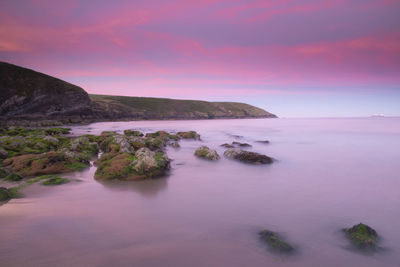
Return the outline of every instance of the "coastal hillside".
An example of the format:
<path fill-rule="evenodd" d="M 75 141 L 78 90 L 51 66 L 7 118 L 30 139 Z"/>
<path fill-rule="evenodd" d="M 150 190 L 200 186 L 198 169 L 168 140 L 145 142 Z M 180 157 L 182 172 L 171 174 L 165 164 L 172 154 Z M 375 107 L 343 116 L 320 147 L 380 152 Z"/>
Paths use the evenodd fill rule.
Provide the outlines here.
<path fill-rule="evenodd" d="M 181 100 L 162 98 L 134 97 L 102 95 L 89 95 L 92 102 L 92 109 L 94 116 L 111 120 L 116 118 L 121 119 L 127 118 L 144 119 L 205 119 L 228 118 L 271 118 L 276 116 L 264 110 L 244 103 L 226 102 L 212 102 L 193 100 Z"/>
<path fill-rule="evenodd" d="M 84 123 L 99 121 L 129 120 L 164 119 L 204 119 L 227 118 L 271 118 L 276 116 L 262 109 L 243 103 L 221 102 L 211 102 L 191 100 L 179 100 L 159 98 L 134 97 L 99 95 L 90 95 L 82 88 L 51 76 L 5 62 L 0 62 L 0 118 L 1 124 L 14 125 L 39 126 Z"/>
<path fill-rule="evenodd" d="M 56 78 L 25 68 L 3 62 L 0 62 L 0 116 L 8 118 L 43 119 L 47 117 L 56 118 L 78 117 L 78 120 L 82 120 L 86 116 L 91 116 L 90 100 L 88 94 L 81 88 Z"/>

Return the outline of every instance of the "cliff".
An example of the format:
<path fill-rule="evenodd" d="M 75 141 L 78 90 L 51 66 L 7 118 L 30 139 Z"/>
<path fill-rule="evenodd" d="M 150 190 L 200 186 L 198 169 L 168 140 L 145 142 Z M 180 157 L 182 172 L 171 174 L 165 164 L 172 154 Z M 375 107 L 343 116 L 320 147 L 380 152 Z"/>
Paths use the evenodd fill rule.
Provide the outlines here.
<path fill-rule="evenodd" d="M 272 118 L 276 116 L 264 110 L 244 103 L 224 102 L 212 102 L 193 100 L 179 100 L 163 98 L 133 97 L 101 95 L 89 95 L 92 102 L 92 110 L 95 117 L 109 120 L 122 119 L 207 119 L 230 118 Z"/>
<path fill-rule="evenodd" d="M 272 118 L 276 116 L 264 110 L 244 103 L 222 102 L 213 102 L 190 100 L 179 100 L 159 98 L 134 97 L 99 95 L 89 95 L 82 88 L 56 78 L 32 70 L 0 61 L 0 116 L 1 124 L 35 126 L 58 125 L 76 123 L 87 123 L 97 121 L 130 120 L 161 119 L 203 119 L 226 118 Z"/>

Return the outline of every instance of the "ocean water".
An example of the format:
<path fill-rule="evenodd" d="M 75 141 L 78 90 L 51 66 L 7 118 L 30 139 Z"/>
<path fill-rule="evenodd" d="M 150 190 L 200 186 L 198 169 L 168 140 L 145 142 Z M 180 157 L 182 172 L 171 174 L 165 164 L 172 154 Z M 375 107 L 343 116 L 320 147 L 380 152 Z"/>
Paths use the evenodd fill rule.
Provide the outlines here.
<path fill-rule="evenodd" d="M 303 266 L 400 266 L 400 118 L 357 118 L 353 119 L 267 119 L 233 120 L 107 122 L 73 127 L 73 134 L 98 133 L 105 130 L 139 129 L 145 132 L 160 130 L 176 131 L 195 130 L 201 134 L 202 141 L 181 141 L 181 149 L 168 148 L 167 152 L 172 161 L 170 175 L 165 178 L 135 182 L 118 182 L 102 183 L 93 179 L 95 167 L 66 176 L 83 180 L 56 187 L 32 186 L 25 190 L 25 198 L 15 199 L 0 207 L 0 266 Z M 377 253 L 369 255 L 352 250 L 340 229 L 364 222 L 375 229 L 381 237 L 382 249 Z M 261 166 L 247 165 L 224 158 L 221 144 L 234 141 L 247 142 L 253 146 L 249 150 L 266 154 L 278 160 L 271 165 Z M 296 247 L 297 251 L 294 255 L 275 254 L 259 241 L 258 232 L 263 229 L 277 231 Z M 217 150 L 223 156 L 219 162 L 210 162 L 196 158 L 192 153 L 201 144 Z M 269 140 L 270 144 L 258 144 L 255 140 Z"/>

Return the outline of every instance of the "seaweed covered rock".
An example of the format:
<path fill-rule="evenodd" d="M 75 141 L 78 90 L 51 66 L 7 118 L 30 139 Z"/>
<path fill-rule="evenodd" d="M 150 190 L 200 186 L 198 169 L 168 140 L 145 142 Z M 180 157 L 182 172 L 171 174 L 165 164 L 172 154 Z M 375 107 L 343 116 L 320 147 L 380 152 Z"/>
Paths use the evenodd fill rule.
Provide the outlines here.
<path fill-rule="evenodd" d="M 201 146 L 195 150 L 195 156 L 209 160 L 215 161 L 220 159 L 220 157 L 216 151 L 217 150 L 213 150 L 206 146 Z"/>
<path fill-rule="evenodd" d="M 97 143 L 95 142 L 91 142 L 89 138 L 86 136 L 82 136 L 72 140 L 69 148 L 71 151 L 75 151 L 79 152 L 86 153 L 89 155 L 96 155 L 99 151 L 99 147 Z"/>
<path fill-rule="evenodd" d="M 142 137 L 145 135 L 143 133 L 137 130 L 124 130 L 124 134 L 129 136 L 133 136 Z"/>
<path fill-rule="evenodd" d="M 265 155 L 254 152 L 246 151 L 237 148 L 233 149 L 229 149 L 224 152 L 225 157 L 231 158 L 245 163 L 255 164 L 259 165 L 260 164 L 269 164 L 273 162 L 273 158 L 270 157 Z"/>
<path fill-rule="evenodd" d="M 264 230 L 260 232 L 259 233 L 260 237 L 263 242 L 267 243 L 270 249 L 277 252 L 286 252 L 284 253 L 292 252 L 294 251 L 294 247 L 288 243 L 278 234 L 274 232 L 268 230 Z"/>
<path fill-rule="evenodd" d="M 7 201 L 13 198 L 16 198 L 21 196 L 22 195 L 18 192 L 20 188 L 18 187 L 14 187 L 10 188 L 0 187 L 0 202 Z"/>
<path fill-rule="evenodd" d="M 175 135 L 178 136 L 180 138 L 185 139 L 189 139 L 200 140 L 200 136 L 197 132 L 193 131 L 188 131 L 186 132 L 179 132 Z"/>
<path fill-rule="evenodd" d="M 13 157 L 5 160 L 3 162 L 7 169 L 15 173 L 25 176 L 32 176 L 44 174 L 48 174 L 61 173 L 84 169 L 90 165 L 89 160 L 86 155 L 83 154 L 65 151 L 51 151 L 46 153 L 38 154 L 29 154 L 18 156 Z"/>
<path fill-rule="evenodd" d="M 97 162 L 98 168 L 95 174 L 95 179 L 104 179 L 108 180 L 112 179 L 129 180 L 135 180 L 159 177 L 165 175 L 170 168 L 170 160 L 162 151 L 154 152 L 147 148 L 143 147 L 134 153 L 115 153 L 113 154 L 109 153 L 103 154 L 101 158 Z"/>
<path fill-rule="evenodd" d="M 21 181 L 23 178 L 24 177 L 16 173 L 12 173 L 8 174 L 5 178 L 5 180 L 12 181 Z"/>
<path fill-rule="evenodd" d="M 70 180 L 66 178 L 64 178 L 58 175 L 48 175 L 44 177 L 41 177 L 43 181 L 40 183 L 43 185 L 49 186 L 60 185 L 65 184 L 70 182 Z"/>
<path fill-rule="evenodd" d="M 127 136 L 115 133 L 116 132 L 102 132 L 101 136 L 99 141 L 101 150 L 102 150 L 107 153 L 109 152 L 116 153 L 118 152 L 123 153 L 132 153 L 136 150 L 135 149 L 130 142 L 130 140 Z"/>
<path fill-rule="evenodd" d="M 9 174 L 9 172 L 4 168 L 0 168 L 0 179 L 6 178 Z"/>
<path fill-rule="evenodd" d="M 177 141 L 170 140 L 172 141 L 169 141 L 168 140 L 167 145 L 172 147 L 175 148 L 179 148 L 180 146 L 179 142 Z"/>
<path fill-rule="evenodd" d="M 4 159 L 8 157 L 8 152 L 4 149 L 0 147 L 0 159 Z"/>
<path fill-rule="evenodd" d="M 36 129 L 16 128 L 13 130 L 9 129 L 2 131 L 8 135 L 4 135 L 0 136 L 0 141 L 2 148 L 5 152 L 1 153 L 0 158 L 12 157 L 14 156 L 28 154 L 38 154 L 53 150 L 57 150 L 62 147 L 67 145 L 69 142 L 69 138 L 58 135 L 49 135 L 45 129 Z M 14 135 L 19 134 L 21 135 Z"/>
<path fill-rule="evenodd" d="M 133 161 L 132 164 L 133 169 L 139 174 L 148 177 L 156 177 L 164 175 L 166 171 L 170 169 L 170 159 L 162 152 L 154 152 L 146 148 L 140 148 L 135 154 L 137 160 Z"/>
<path fill-rule="evenodd" d="M 377 249 L 377 243 L 378 235 L 376 231 L 367 225 L 360 223 L 350 228 L 344 229 L 345 232 L 347 237 L 349 238 L 353 245 L 359 249 L 369 251 L 373 251 Z"/>

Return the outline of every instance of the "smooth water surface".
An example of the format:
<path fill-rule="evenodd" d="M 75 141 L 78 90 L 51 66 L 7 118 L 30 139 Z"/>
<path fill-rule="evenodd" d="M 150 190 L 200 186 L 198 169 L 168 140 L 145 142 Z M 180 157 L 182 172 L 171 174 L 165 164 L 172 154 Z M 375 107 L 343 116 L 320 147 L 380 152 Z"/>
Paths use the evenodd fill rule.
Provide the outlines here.
<path fill-rule="evenodd" d="M 165 178 L 135 182 L 100 183 L 92 178 L 96 167 L 66 176 L 83 180 L 55 187 L 33 185 L 25 190 L 25 198 L 15 199 L 0 207 L 0 266 L 308 266 L 400 266 L 400 229 L 398 225 L 400 217 L 400 118 L 365 118 L 361 119 L 263 119 L 241 120 L 166 121 L 109 122 L 73 127 L 73 133 L 77 135 L 88 133 L 98 134 L 105 130 L 139 129 L 145 132 L 160 130 L 176 131 L 195 130 L 201 134 L 202 141 L 181 141 L 181 149 L 167 148 L 168 156 L 173 159 L 170 175 Z M 247 142 L 253 145 L 250 150 L 267 154 L 278 161 L 265 167 L 248 165 L 223 158 L 218 163 L 195 158 L 193 152 L 199 145 L 206 145 L 217 150 L 222 156 L 224 149 L 218 145 L 233 141 Z M 350 249 L 340 229 L 362 222 L 374 227 L 381 236 L 382 251 L 369 256 Z M 258 231 L 266 228 L 280 233 L 298 249 L 296 254 L 287 256 L 271 253 L 258 238 Z M 258 144 L 255 140 L 270 140 L 270 144 Z"/>

